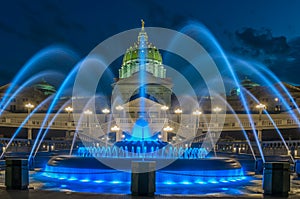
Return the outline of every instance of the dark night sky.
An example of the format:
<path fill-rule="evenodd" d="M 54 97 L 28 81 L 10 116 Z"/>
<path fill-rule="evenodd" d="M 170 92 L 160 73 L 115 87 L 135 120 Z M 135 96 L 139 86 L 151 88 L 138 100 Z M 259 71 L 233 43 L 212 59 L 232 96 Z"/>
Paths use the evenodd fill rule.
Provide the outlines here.
<path fill-rule="evenodd" d="M 300 11 L 300 0 L 271 0 L 267 1 L 257 0 L 210 0 L 178 1 L 170 0 L 142 1 L 138 0 L 124 1 L 113 0 L 109 1 L 78 1 L 45 0 L 41 1 L 12 0 L 1 3 L 0 12 L 0 85 L 8 83 L 22 66 L 39 50 L 53 44 L 60 44 L 67 45 L 82 57 L 86 55 L 98 44 L 110 36 L 125 30 L 140 27 L 140 19 L 144 19 L 147 26 L 163 27 L 178 30 L 192 20 L 201 22 L 209 28 L 226 52 L 235 54 L 257 60 L 266 63 L 282 80 L 300 84 L 299 74 L 300 70 Z M 55 65 L 55 69 L 65 72 L 71 70 L 71 65 Z"/>

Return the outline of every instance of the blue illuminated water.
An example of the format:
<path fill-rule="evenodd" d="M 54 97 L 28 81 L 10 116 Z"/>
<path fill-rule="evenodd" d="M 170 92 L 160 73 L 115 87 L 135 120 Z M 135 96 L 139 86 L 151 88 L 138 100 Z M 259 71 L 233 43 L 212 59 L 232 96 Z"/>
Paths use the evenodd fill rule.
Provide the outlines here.
<path fill-rule="evenodd" d="M 287 151 L 289 151 L 289 148 L 282 134 L 277 126 L 277 125 L 266 109 L 263 110 L 263 111 L 271 122 L 274 127 L 275 130 L 282 141 Z M 252 99 L 256 101 L 256 103 L 259 103 L 258 99 L 250 92 L 245 89 L 245 92 L 250 96 L 251 96 Z M 290 153 L 289 155 L 290 157 L 293 162 L 295 162 L 293 157 Z"/>
<path fill-rule="evenodd" d="M 229 72 L 234 82 L 237 89 L 240 89 L 240 82 L 238 77 L 226 55 L 222 48 L 213 35 L 203 24 L 194 21 L 194 22 L 189 23 L 189 24 L 180 30 L 184 32 L 192 31 L 198 34 L 199 39 L 203 42 L 209 43 L 209 47 L 215 51 L 221 58 L 222 56 L 222 61 L 226 68 Z M 247 100 L 244 93 L 242 91 L 239 96 L 249 121 L 250 122 L 253 134 L 263 162 L 265 162 L 263 151 L 261 147 L 255 127 L 253 119 L 252 119 Z"/>
<path fill-rule="evenodd" d="M 205 158 L 208 152 L 203 148 L 199 148 L 195 147 L 191 148 L 179 147 L 175 147 L 171 145 L 166 146 L 168 145 L 164 142 L 158 141 L 121 141 L 123 142 L 118 142 L 113 146 L 91 147 L 79 147 L 78 151 L 76 156 L 82 157 L 86 157 L 109 158 L 111 157 L 116 158 L 133 158 L 138 157 L 158 159 L 198 159 Z"/>
<path fill-rule="evenodd" d="M 5 109 L 9 106 L 13 99 L 17 97 L 24 89 L 29 87 L 32 84 L 41 79 L 51 75 L 54 76 L 54 74 L 57 78 L 60 74 L 59 73 L 49 72 L 42 72 L 40 73 L 35 75 L 27 80 L 26 82 L 22 83 L 22 85 L 18 87 L 18 89 L 13 92 L 7 100 L 6 100 L 7 96 L 5 95 L 3 96 L 6 96 L 2 99 L 1 103 L 3 103 L 3 105 L 1 109 L 0 110 L 0 117 L 1 115 Z M 6 101 L 4 101 L 5 99 Z M 1 104 L 0 106 L 1 108 Z"/>
<path fill-rule="evenodd" d="M 47 103 L 51 100 L 52 100 L 53 96 L 50 96 L 43 101 L 36 107 L 33 110 L 24 120 L 21 124 L 13 134 L 11 138 L 6 146 L 5 150 L 3 150 L 2 155 L 1 153 L 0 159 L 2 159 L 4 155 L 4 154 L 10 146 L 15 138 L 17 137 L 20 132 L 23 128 L 24 126 L 32 116 L 36 112 Z"/>
<path fill-rule="evenodd" d="M 191 171 L 179 171 L 181 172 L 175 171 L 161 170 L 157 171 L 156 180 L 157 184 L 211 184 L 228 183 L 232 183 L 242 181 L 247 179 L 242 169 L 229 169 L 227 170 L 214 170 L 199 171 L 195 170 Z M 38 178 L 42 176 L 54 181 L 59 180 L 70 181 L 79 183 L 85 181 L 97 183 L 102 182 L 112 182 L 117 181 L 121 183 L 125 183 L 130 182 L 131 174 L 132 173 L 106 169 L 91 169 L 73 168 L 71 171 L 70 168 L 65 167 L 60 167 L 59 172 L 56 167 L 46 166 L 45 170 L 48 172 L 39 173 Z"/>
<path fill-rule="evenodd" d="M 156 171 L 156 194 L 181 194 L 179 195 L 192 194 L 200 195 L 207 194 L 221 194 L 240 195 L 245 190 L 245 186 L 249 187 L 255 183 L 250 182 L 255 178 L 248 176 L 239 176 L 229 177 L 231 176 L 216 178 L 217 177 L 207 178 L 199 176 L 194 171 L 190 171 L 190 173 L 185 174 L 171 173 L 160 171 Z M 37 173 L 34 177 L 36 179 L 45 182 L 43 188 L 49 190 L 64 190 L 66 189 L 70 191 L 95 193 L 126 194 L 130 194 L 130 182 L 131 174 L 129 173 L 117 171 L 103 171 L 103 174 L 98 174 L 95 176 L 102 176 L 97 178 L 93 176 L 84 176 L 78 177 L 78 175 L 74 176 L 62 176 L 54 174 Z M 224 173 L 227 171 L 221 171 Z"/>
<path fill-rule="evenodd" d="M 30 161 L 38 144 L 40 138 L 43 131 L 43 127 L 45 126 L 48 121 L 49 116 L 51 113 L 53 109 L 59 100 L 63 93 L 67 88 L 68 84 L 70 84 L 77 72 L 80 65 L 80 63 L 75 66 L 65 79 L 58 90 L 54 96 L 54 98 L 51 103 L 47 111 L 43 121 L 39 130 L 37 134 L 37 136 L 35 140 L 29 155 L 28 158 L 29 162 Z"/>
<path fill-rule="evenodd" d="M 19 85 L 22 85 L 22 80 L 23 82 L 24 78 L 30 76 L 32 72 L 35 67 L 40 66 L 39 63 L 50 58 L 54 59 L 58 57 L 63 55 L 70 59 L 71 61 L 78 60 L 79 57 L 75 52 L 64 46 L 51 46 L 41 50 L 32 57 L 21 69 L 16 75 L 12 81 L 8 89 L 6 90 L 4 95 L 0 102 L 0 107 L 3 107 L 4 103 L 8 102 L 7 101 L 7 98 L 13 93 L 15 88 Z M 0 115 L 2 113 L 0 108 Z"/>
<path fill-rule="evenodd" d="M 36 148 L 35 152 L 33 156 L 34 157 L 35 157 L 41 145 L 49 130 L 49 129 L 57 117 L 58 115 L 59 117 L 59 115 L 70 102 L 72 100 L 69 100 L 65 102 L 55 114 L 52 118 L 44 132 L 37 147 Z"/>
<path fill-rule="evenodd" d="M 138 50 L 139 56 L 139 87 L 140 107 L 140 116 L 141 118 L 145 118 L 145 105 L 146 87 L 146 64 L 147 46 L 147 41 L 146 34 L 144 30 L 144 28 L 143 27 L 140 33 L 138 38 L 139 40 L 139 52 Z"/>
<path fill-rule="evenodd" d="M 140 118 L 138 119 L 137 119 L 133 127 L 132 132 L 132 136 L 128 139 L 131 141 L 138 141 L 142 140 L 147 141 L 152 141 L 153 139 L 151 134 L 151 130 L 149 124 L 145 119 L 141 118 Z"/>

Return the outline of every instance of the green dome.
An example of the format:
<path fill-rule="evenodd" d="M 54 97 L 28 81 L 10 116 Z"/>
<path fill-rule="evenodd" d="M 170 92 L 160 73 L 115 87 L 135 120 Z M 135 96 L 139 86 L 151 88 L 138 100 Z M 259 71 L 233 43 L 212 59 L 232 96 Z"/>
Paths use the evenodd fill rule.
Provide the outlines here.
<path fill-rule="evenodd" d="M 158 63 L 162 63 L 162 59 L 161 55 L 159 51 L 156 47 L 151 44 L 148 44 L 147 48 L 145 48 L 139 49 L 137 44 L 133 45 L 135 46 L 129 48 L 124 55 L 122 65 L 130 64 L 130 63 L 138 61 L 140 58 L 140 51 L 146 51 L 145 58 L 146 61 L 153 61 Z"/>
<path fill-rule="evenodd" d="M 252 81 L 246 77 L 245 78 L 241 83 L 242 86 L 247 89 L 250 89 L 254 87 L 260 86 L 260 85 Z"/>
<path fill-rule="evenodd" d="M 119 68 L 119 78 L 126 78 L 130 77 L 141 69 L 141 70 L 145 70 L 150 73 L 156 77 L 162 78 L 166 78 L 166 70 L 162 64 L 162 57 L 159 51 L 152 43 L 148 42 L 148 36 L 145 30 L 143 25 L 139 33 L 137 42 L 135 42 L 132 46 L 127 49 L 124 55 L 122 65 L 120 70 Z M 143 55 L 143 57 L 140 56 Z"/>
<path fill-rule="evenodd" d="M 56 91 L 55 87 L 50 84 L 44 80 L 41 81 L 41 82 L 34 85 L 32 86 L 36 89 L 44 93 L 44 95 L 48 96 L 53 94 L 57 92 Z"/>

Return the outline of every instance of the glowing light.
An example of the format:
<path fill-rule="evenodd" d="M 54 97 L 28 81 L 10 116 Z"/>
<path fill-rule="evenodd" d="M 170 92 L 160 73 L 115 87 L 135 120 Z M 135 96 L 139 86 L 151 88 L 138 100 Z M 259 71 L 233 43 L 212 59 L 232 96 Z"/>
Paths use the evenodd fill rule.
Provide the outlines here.
<path fill-rule="evenodd" d="M 164 105 L 164 106 L 161 107 L 161 110 L 165 111 L 169 109 L 169 107 Z"/>
<path fill-rule="evenodd" d="M 266 107 L 267 106 L 261 103 L 260 102 L 257 106 L 256 104 L 256 108 L 259 109 L 265 109 Z"/>
<path fill-rule="evenodd" d="M 94 183 L 103 183 L 105 181 L 101 180 L 95 180 Z"/>
<path fill-rule="evenodd" d="M 214 184 L 220 183 L 214 179 L 211 179 L 207 182 Z"/>
<path fill-rule="evenodd" d="M 123 182 L 116 180 L 109 182 L 113 184 L 119 184 Z"/>
<path fill-rule="evenodd" d="M 80 182 L 90 182 L 90 180 L 88 179 L 84 179 L 80 180 Z"/>
<path fill-rule="evenodd" d="M 220 182 L 224 183 L 228 183 L 228 181 L 222 178 L 220 181 Z"/>
<path fill-rule="evenodd" d="M 25 107 L 29 109 L 29 110 L 35 107 L 34 106 L 34 105 L 30 103 L 26 103 L 28 104 L 25 104 Z"/>
<path fill-rule="evenodd" d="M 117 105 L 115 109 L 119 111 L 123 110 L 125 108 L 123 106 L 119 105 L 118 106 Z"/>
<path fill-rule="evenodd" d="M 84 114 L 87 115 L 91 115 L 93 112 L 90 110 L 88 109 L 84 111 Z"/>
<path fill-rule="evenodd" d="M 195 112 L 194 110 L 192 114 L 198 116 L 202 114 L 202 112 L 198 110 L 195 110 Z"/>
<path fill-rule="evenodd" d="M 207 184 L 207 183 L 201 180 L 196 180 L 195 183 L 200 184 Z"/>
<path fill-rule="evenodd" d="M 217 113 L 223 110 L 219 107 L 216 107 L 212 110 Z"/>
<path fill-rule="evenodd" d="M 177 184 L 175 182 L 171 181 L 166 181 L 162 183 L 168 185 L 172 185 Z"/>
<path fill-rule="evenodd" d="M 102 113 L 106 114 L 110 113 L 110 110 L 106 108 L 102 110 Z"/>
<path fill-rule="evenodd" d="M 236 179 L 232 178 L 228 178 L 228 181 L 232 182 L 236 182 Z"/>
<path fill-rule="evenodd" d="M 187 185 L 193 184 L 191 182 L 187 181 L 183 181 L 181 182 L 180 183 L 180 184 Z"/>
<path fill-rule="evenodd" d="M 69 106 L 65 108 L 65 111 L 69 113 L 73 112 L 73 108 Z"/>
<path fill-rule="evenodd" d="M 79 180 L 77 178 L 73 177 L 72 177 L 68 179 L 68 181 L 72 181 Z"/>
<path fill-rule="evenodd" d="M 163 131 L 169 132 L 173 131 L 173 128 L 169 126 L 166 127 L 162 129 L 165 130 Z"/>
<path fill-rule="evenodd" d="M 116 125 L 112 127 L 111 130 L 111 131 L 116 132 L 120 130 L 120 128 Z"/>
<path fill-rule="evenodd" d="M 173 112 L 177 114 L 180 114 L 184 111 L 182 109 L 178 108 Z"/>

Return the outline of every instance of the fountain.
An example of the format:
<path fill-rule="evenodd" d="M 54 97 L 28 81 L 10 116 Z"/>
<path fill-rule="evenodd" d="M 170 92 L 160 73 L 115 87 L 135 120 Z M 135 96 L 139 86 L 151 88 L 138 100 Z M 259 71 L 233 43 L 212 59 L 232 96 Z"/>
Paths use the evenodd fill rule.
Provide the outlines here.
<path fill-rule="evenodd" d="M 211 43 L 212 47 L 224 58 L 223 62 L 232 78 L 232 82 L 241 93 L 239 97 L 249 122 L 248 132 L 252 130 L 257 149 L 256 153 L 239 117 L 222 96 L 224 85 L 219 85 L 218 78 L 222 76 L 214 70 L 213 60 L 202 55 L 208 52 L 194 46 L 196 53 L 188 52 L 189 40 L 180 41 L 187 36 L 180 34 L 170 37 L 154 36 L 155 29 L 148 29 L 157 41 L 168 43 L 168 47 L 158 46 L 164 50 L 180 49 L 175 53 L 186 58 L 193 65 L 198 66 L 197 71 L 202 74 L 212 99 L 210 118 L 205 118 L 205 125 L 200 126 L 200 117 L 202 113 L 195 92 L 188 92 L 188 97 L 182 98 L 177 96 L 181 109 L 177 109 L 176 119 L 172 118 L 168 112 L 169 99 L 165 96 L 173 92 L 176 96 L 177 89 L 172 90 L 173 85 L 166 76 L 166 68 L 174 73 L 177 78 L 181 80 L 182 75 L 162 64 L 162 58 L 155 46 L 148 41 L 148 36 L 144 27 L 138 32 L 138 41 L 131 47 L 127 49 L 124 57 L 119 79 L 113 85 L 111 108 L 103 111 L 104 120 L 97 118 L 97 111 L 95 107 L 95 92 L 98 86 L 97 77 L 98 81 L 106 68 L 114 59 L 105 55 L 112 53 L 107 51 L 106 46 L 116 46 L 109 44 L 110 40 L 105 42 L 106 47 L 93 51 L 90 56 L 78 63 L 62 83 L 56 94 L 49 97 L 33 109 L 15 132 L 2 154 L 0 159 L 4 157 L 6 151 L 28 120 L 46 103 L 50 104 L 44 117 L 31 150 L 27 158 L 31 162 L 37 154 L 47 133 L 69 101 L 65 102 L 52 118 L 50 114 L 75 76 L 72 100 L 74 111 L 73 117 L 76 128 L 70 153 L 69 155 L 61 155 L 52 157 L 42 170 L 35 175 L 36 179 L 67 185 L 75 184 L 91 186 L 101 184 L 113 184 L 126 185 L 130 180 L 130 174 L 133 161 L 152 161 L 156 162 L 157 177 L 156 182 L 167 186 L 182 185 L 196 185 L 209 186 L 219 184 L 231 186 L 245 182 L 248 177 L 241 165 L 236 159 L 225 157 L 216 157 L 217 153 L 214 148 L 222 130 L 225 114 L 220 114 L 221 110 L 226 114 L 226 107 L 231 111 L 251 151 L 254 161 L 258 156 L 265 163 L 265 158 L 257 131 L 257 127 L 261 122 L 257 123 L 252 116 L 247 97 L 259 104 L 259 100 L 248 91 L 240 86 L 238 78 L 229 60 L 241 61 L 236 58 L 227 59 L 221 48 L 206 28 L 198 24 L 193 24 L 184 28 L 182 32 L 192 29 L 200 31 Z M 14 92 L 14 87 L 31 64 L 29 64 L 17 76 L 12 88 L 7 91 L 9 95 L 2 99 L 0 104 L 5 108 L 0 110 L 0 116 L 16 95 L 26 86 L 44 74 L 40 73 L 24 83 L 21 87 Z M 275 129 L 288 152 L 289 148 L 277 126 L 276 122 L 266 110 L 261 110 L 260 114 L 264 113 Z M 275 87 L 270 86 L 285 108 L 289 108 L 289 103 Z M 268 85 L 272 85 L 270 81 L 257 69 L 251 69 L 256 74 Z M 119 38 L 112 38 L 126 42 L 129 36 L 122 32 Z M 77 137 L 81 138 L 82 145 L 72 150 Z M 299 121 L 296 113 L 291 112 L 290 115 L 299 127 Z M 192 144 L 193 140 L 197 136 L 202 139 L 198 145 Z M 120 48 L 116 54 L 116 58 L 123 54 L 124 49 L 116 44 Z M 168 35 L 171 31 L 163 29 L 160 33 L 164 36 Z M 284 85 L 280 84 L 285 94 L 291 97 Z M 182 109 L 192 113 L 181 117 Z M 273 74 L 263 69 L 273 79 L 278 80 Z M 109 141 L 111 134 L 115 134 L 115 141 Z M 202 52 L 201 57 L 204 61 L 198 59 L 198 50 Z M 293 99 L 291 103 L 296 106 L 299 114 L 297 103 Z M 205 64 L 209 64 L 208 69 L 200 68 Z M 202 133 L 201 129 L 207 128 L 207 132 Z M 77 78 L 84 73 L 84 79 Z M 137 33 L 136 29 L 129 33 Z M 100 59 L 99 52 L 104 55 Z M 156 88 L 159 92 L 153 93 Z M 245 62 L 245 67 L 250 67 Z M 185 89 L 185 84 L 180 81 Z M 172 132 L 176 135 L 171 137 Z"/>
<path fill-rule="evenodd" d="M 190 144 L 194 136 L 185 138 L 183 141 L 173 144 L 169 142 L 167 137 L 161 138 L 164 133 L 162 128 L 167 119 L 165 111 L 169 108 L 165 105 L 159 105 L 158 109 L 151 107 L 147 107 L 147 82 L 151 80 L 152 76 L 148 74 L 152 70 L 147 63 L 154 60 L 154 66 L 159 64 L 159 59 L 154 56 L 149 59 L 151 51 L 155 51 L 155 47 L 148 43 L 148 37 L 143 26 L 138 37 L 138 41 L 135 45 L 136 50 L 130 50 L 126 54 L 135 53 L 135 55 L 124 55 L 123 63 L 130 65 L 134 56 L 138 56 L 138 67 L 132 70 L 138 73 L 138 86 L 131 96 L 137 93 L 139 101 L 138 106 L 139 113 L 137 119 L 131 118 L 134 122 L 131 129 L 125 128 L 116 134 L 123 135 L 123 140 L 117 140 L 112 144 L 104 143 L 100 141 L 96 144 L 86 142 L 84 147 L 79 147 L 76 153 L 68 156 L 58 156 L 51 158 L 43 171 L 42 176 L 51 179 L 56 179 L 75 182 L 94 182 L 96 183 L 109 181 L 114 182 L 128 182 L 130 179 L 131 166 L 132 162 L 137 160 L 146 161 L 155 161 L 158 174 L 156 182 L 166 184 L 210 184 L 236 182 L 245 179 L 245 174 L 239 162 L 232 158 L 208 157 L 209 152 L 212 147 L 213 143 L 204 145 L 201 147 L 191 147 Z M 115 106 L 120 106 L 120 102 L 123 104 L 129 99 L 125 99 L 115 102 L 121 98 L 124 98 L 125 93 L 120 93 L 122 89 L 122 80 L 113 87 L 118 95 L 112 101 Z M 151 118 L 149 112 L 164 111 L 162 115 L 163 123 L 156 122 L 155 119 L 161 118 Z M 196 133 L 194 128 L 190 129 L 182 125 L 178 124 L 178 129 L 192 135 Z M 94 100 L 89 100 L 82 109 L 88 111 L 87 107 L 93 107 L 89 104 Z M 154 69 L 153 75 L 164 77 L 164 73 L 156 74 Z M 129 115 L 120 119 L 131 119 Z M 125 109 L 122 104 L 119 110 Z M 115 177 L 108 177 L 113 173 Z M 76 103 L 72 102 L 76 109 Z M 213 142 L 210 136 L 209 142 Z M 123 123 L 118 125 L 122 127 Z M 81 116 L 78 121 L 82 120 Z M 125 75 L 122 71 L 121 75 Z M 197 119 L 196 123 L 200 123 Z M 219 131 L 215 129 L 216 133 Z"/>

